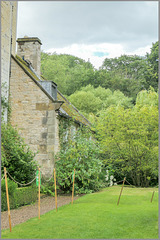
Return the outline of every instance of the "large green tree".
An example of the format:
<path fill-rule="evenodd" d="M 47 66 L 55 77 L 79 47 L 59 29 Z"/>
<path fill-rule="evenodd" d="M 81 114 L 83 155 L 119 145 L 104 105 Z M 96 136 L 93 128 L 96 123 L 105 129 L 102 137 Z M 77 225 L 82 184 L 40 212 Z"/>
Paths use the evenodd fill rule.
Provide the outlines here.
<path fill-rule="evenodd" d="M 144 78 L 144 74 L 143 70 L 145 65 L 145 59 L 142 57 L 135 55 L 121 55 L 120 57 L 112 58 L 108 59 L 108 58 L 105 59 L 102 65 L 102 69 L 106 69 L 109 72 L 111 72 L 116 75 L 117 73 L 121 75 L 121 77 L 135 79 L 142 78 L 140 79 Z"/>
<path fill-rule="evenodd" d="M 41 55 L 41 70 L 42 74 L 47 80 L 51 80 L 55 82 L 58 86 L 58 89 L 64 94 L 69 96 L 70 95 L 83 86 L 85 86 L 92 82 L 94 78 L 94 69 L 91 63 L 90 62 L 86 62 L 83 60 L 77 57 L 70 55 L 65 54 L 61 54 L 59 55 L 55 53 L 51 54 L 49 54 L 42 52 Z"/>
<path fill-rule="evenodd" d="M 92 114 L 90 113 L 96 114 L 100 111 L 107 108 L 112 105 L 120 105 L 124 107 L 124 108 L 128 108 L 133 106 L 132 103 L 132 99 L 127 97 L 121 92 L 118 90 L 113 92 L 109 89 L 102 88 L 101 86 L 95 88 L 91 85 L 88 85 L 88 86 L 81 88 L 81 90 L 75 92 L 75 93 L 68 97 L 68 98 L 71 102 L 73 104 L 85 115 L 88 117 L 88 114 Z"/>
<path fill-rule="evenodd" d="M 103 63 L 99 70 L 94 69 L 94 68 L 90 62 L 85 62 L 84 60 L 74 56 L 65 54 L 49 54 L 42 52 L 41 59 L 41 70 L 43 75 L 46 79 L 51 80 L 57 83 L 59 90 L 65 95 L 69 96 L 82 87 L 84 87 L 90 84 L 96 88 L 100 86 L 106 89 L 110 89 L 112 91 L 119 90 L 125 94 L 125 96 L 132 97 L 133 102 L 134 104 L 138 93 L 139 92 L 144 89 L 148 90 L 151 85 L 157 92 L 158 86 L 158 42 L 153 44 L 151 50 L 151 54 L 147 53 L 145 57 L 143 57 L 136 55 L 123 55 L 119 57 L 113 58 L 106 58 Z"/>
<path fill-rule="evenodd" d="M 113 91 L 115 90 L 119 90 L 123 92 L 126 96 L 131 97 L 132 96 L 134 103 L 138 92 L 144 89 L 145 89 L 146 82 L 145 75 L 146 63 L 145 58 L 135 55 L 122 55 L 122 56 L 114 58 L 106 58 L 103 63 L 101 68 L 96 74 L 96 81 L 95 83 L 99 82 L 100 83 L 101 82 L 105 88 L 109 88 Z M 104 83 L 103 81 L 104 78 Z"/>
<path fill-rule="evenodd" d="M 105 161 L 106 165 L 110 166 L 114 169 L 116 174 L 121 176 L 125 176 L 132 181 L 133 185 L 146 187 L 151 183 L 156 182 L 158 177 L 158 106 L 157 102 L 158 98 L 157 94 L 152 88 L 148 91 L 143 91 L 138 94 L 136 105 L 132 108 L 126 109 L 120 106 L 111 106 L 106 110 L 101 112 L 96 125 L 95 131 L 97 131 L 97 137 L 101 144 L 101 148 L 103 157 L 105 157 Z"/>
<path fill-rule="evenodd" d="M 146 55 L 147 65 L 145 73 L 146 83 L 146 89 L 148 89 L 151 85 L 157 92 L 158 88 L 158 71 L 159 55 L 159 43 L 157 40 L 157 42 L 152 44 L 151 53 L 147 53 Z"/>

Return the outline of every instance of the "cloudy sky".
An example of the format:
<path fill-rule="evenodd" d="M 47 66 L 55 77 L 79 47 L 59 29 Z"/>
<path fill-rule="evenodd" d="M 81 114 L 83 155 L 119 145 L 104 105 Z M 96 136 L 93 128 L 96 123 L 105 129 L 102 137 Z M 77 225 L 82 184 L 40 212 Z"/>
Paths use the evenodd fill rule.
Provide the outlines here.
<path fill-rule="evenodd" d="M 101 64 L 106 57 L 110 58 L 119 56 L 123 54 L 135 54 L 143 56 L 150 51 L 152 44 L 158 40 L 158 1 L 77 1 L 28 1 L 18 1 L 18 14 L 17 37 L 23 37 L 26 35 L 30 37 L 39 37 L 42 42 L 42 50 L 48 52 L 65 53 L 77 56 L 87 61 L 89 60 L 97 69 Z"/>

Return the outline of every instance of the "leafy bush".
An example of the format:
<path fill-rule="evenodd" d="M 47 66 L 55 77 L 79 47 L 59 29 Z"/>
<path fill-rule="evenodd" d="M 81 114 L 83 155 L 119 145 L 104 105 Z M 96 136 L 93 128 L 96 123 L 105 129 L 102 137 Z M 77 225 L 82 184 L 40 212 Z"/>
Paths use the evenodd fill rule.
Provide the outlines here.
<path fill-rule="evenodd" d="M 54 197 L 55 195 L 54 191 L 55 191 L 54 183 L 53 178 L 49 181 L 47 183 L 43 177 L 42 177 L 41 192 L 42 193 L 49 195 Z"/>
<path fill-rule="evenodd" d="M 95 131 L 97 132 L 97 137 L 100 143 L 101 149 L 105 157 L 104 162 L 105 164 L 110 166 L 115 171 L 114 175 L 118 181 L 116 174 L 121 175 L 121 181 L 122 177 L 126 176 L 129 181 L 134 185 L 144 187 L 158 183 L 158 105 L 157 103 L 158 99 L 158 95 L 152 89 L 148 91 L 143 91 L 138 94 L 136 105 L 131 109 L 125 109 L 121 107 L 111 107 L 101 113 L 98 119 L 97 124 Z"/>
<path fill-rule="evenodd" d="M 14 195 L 17 207 L 25 205 L 32 203 L 36 201 L 38 197 L 36 196 L 38 196 L 37 193 L 37 188 L 35 186 L 31 186 L 27 187 L 17 188 L 16 190 L 15 197 Z"/>
<path fill-rule="evenodd" d="M 88 115 L 92 113 L 93 114 L 98 114 L 100 110 L 106 109 L 107 108 L 112 105 L 119 105 L 125 107 L 123 108 L 128 108 L 133 107 L 132 102 L 132 98 L 126 97 L 121 91 L 117 90 L 112 93 L 111 89 L 106 89 L 100 86 L 96 88 L 95 89 L 92 85 L 88 85 L 88 86 L 81 88 L 81 90 L 77 91 L 68 97 L 69 101 L 73 104 L 88 118 Z"/>
<path fill-rule="evenodd" d="M 3 176 L 3 168 L 6 167 L 8 171 L 18 182 L 22 183 L 26 183 L 32 180 L 35 176 L 35 171 L 37 167 L 35 160 L 34 162 L 34 157 L 35 155 L 24 142 L 25 141 L 21 138 L 16 129 L 9 124 L 2 123 L 1 128 L 1 153 L 2 151 L 1 158 L 2 162 L 1 167 L 1 172 Z"/>
<path fill-rule="evenodd" d="M 17 184 L 9 179 L 7 179 L 8 187 L 9 198 L 10 206 L 11 209 L 16 207 L 16 203 L 15 202 L 14 197 L 16 190 L 16 189 L 18 186 Z M 6 188 L 5 181 L 4 178 L 1 182 L 1 211 L 3 211 L 7 210 L 7 205 L 6 192 Z"/>
<path fill-rule="evenodd" d="M 99 190 L 100 188 L 104 186 L 104 176 L 105 175 L 101 176 L 102 172 L 102 162 L 99 158 L 99 149 L 98 145 L 96 141 L 91 139 L 91 136 L 87 133 L 83 131 L 79 130 L 72 139 L 68 139 L 68 143 L 64 150 L 62 147 L 60 151 L 57 155 L 56 168 L 57 182 L 61 190 L 65 192 L 72 192 L 72 174 L 74 169 L 76 170 L 75 175 L 75 193 L 87 193 Z"/>
<path fill-rule="evenodd" d="M 17 184 L 12 181 L 9 179 L 7 180 L 8 184 L 9 200 L 10 205 L 10 209 L 14 209 L 21 206 L 29 204 L 36 201 L 37 199 L 37 191 L 36 187 L 32 186 L 20 188 L 17 188 Z M 1 183 L 1 211 L 4 211 L 8 209 L 7 206 L 6 191 L 5 180 L 2 180 Z"/>
<path fill-rule="evenodd" d="M 9 179 L 7 179 L 8 191 L 9 195 L 13 196 L 18 186 L 17 183 L 16 183 Z M 1 182 L 1 192 L 5 193 L 6 191 L 5 179 L 4 178 Z"/>

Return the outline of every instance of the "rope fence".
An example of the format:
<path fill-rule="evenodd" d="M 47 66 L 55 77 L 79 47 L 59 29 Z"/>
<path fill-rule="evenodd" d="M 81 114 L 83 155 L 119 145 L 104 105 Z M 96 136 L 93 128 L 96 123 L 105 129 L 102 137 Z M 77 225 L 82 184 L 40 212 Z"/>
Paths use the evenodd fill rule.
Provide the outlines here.
<path fill-rule="evenodd" d="M 48 182 L 53 178 L 53 174 L 49 179 L 45 179 L 46 182 Z"/>
<path fill-rule="evenodd" d="M 24 184 L 20 183 L 13 178 L 7 170 L 7 173 L 9 176 L 13 181 L 21 186 L 27 186 L 34 182 L 34 181 L 36 178 L 36 177 L 28 183 L 26 184 Z"/>
<path fill-rule="evenodd" d="M 60 180 L 63 181 L 69 179 L 72 175 L 72 173 L 70 173 L 69 176 L 63 179 Z M 53 177 L 53 181 L 54 179 L 53 173 L 52 175 L 49 179 L 45 179 L 46 182 L 49 182 Z M 58 177 L 57 178 L 58 180 Z"/>
<path fill-rule="evenodd" d="M 133 185 L 126 180 L 125 180 L 128 184 L 134 187 L 135 187 L 137 186 Z"/>
<path fill-rule="evenodd" d="M 4 167 L 4 175 L 1 180 L 1 181 L 5 178 L 6 189 L 6 193 L 8 209 L 9 222 L 10 228 L 10 232 L 11 230 L 11 220 L 9 202 L 9 198 L 7 180 L 7 175 L 16 183 L 21 186 L 27 186 L 34 182 L 36 179 L 36 185 L 38 188 L 38 216 L 40 220 L 40 195 L 41 177 L 41 172 L 39 167 L 36 176 L 29 182 L 25 184 L 21 183 L 20 183 L 14 179 L 8 171 Z M 56 182 L 56 170 L 54 167 L 54 171 L 52 175 L 48 180 L 46 178 L 45 181 L 48 182 L 53 178 L 54 183 L 55 187 L 55 203 L 56 213 L 57 211 L 57 199 Z M 116 182 L 113 182 L 113 185 L 110 185 L 110 187 L 115 185 L 116 184 L 123 182 L 118 200 L 117 205 L 119 205 L 120 199 L 124 185 L 125 182 L 131 186 L 135 187 L 137 186 L 132 185 L 125 177 L 124 179 Z M 71 203 L 73 204 L 74 191 L 75 175 L 76 170 L 74 169 L 75 170 L 71 172 L 73 173 L 69 173 L 68 177 L 60 180 L 62 181 L 66 180 L 72 177 L 72 185 L 73 183 L 72 192 L 72 199 Z M 85 179 L 89 181 L 93 180 L 88 178 L 83 176 L 83 178 L 81 175 L 82 182 L 84 178 Z M 156 191 L 154 189 L 150 202 L 152 203 L 154 195 L 154 194 Z M 158 185 L 156 187 L 160 185 L 158 183 Z M 78 175 L 77 177 L 79 177 Z"/>

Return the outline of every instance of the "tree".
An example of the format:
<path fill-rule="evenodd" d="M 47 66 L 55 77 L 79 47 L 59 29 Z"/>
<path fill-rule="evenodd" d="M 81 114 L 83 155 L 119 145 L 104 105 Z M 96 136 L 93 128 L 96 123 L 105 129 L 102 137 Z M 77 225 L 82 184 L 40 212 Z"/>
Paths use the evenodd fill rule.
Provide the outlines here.
<path fill-rule="evenodd" d="M 132 99 L 134 103 L 138 92 L 144 89 L 145 89 L 146 79 L 145 80 L 145 75 L 146 63 L 145 58 L 135 55 L 127 56 L 129 55 L 123 55 L 117 58 L 109 58 L 111 59 L 106 58 L 103 63 L 102 66 L 101 70 L 97 73 L 97 77 L 98 79 L 102 77 L 105 75 L 108 77 L 106 79 L 104 76 L 105 82 L 102 87 L 109 88 L 113 91 L 115 90 L 119 90 L 125 94 L 126 96 L 134 98 Z"/>
<path fill-rule="evenodd" d="M 100 111 L 107 108 L 112 105 L 120 105 L 126 107 L 124 108 L 132 107 L 132 99 L 125 96 L 122 92 L 119 91 L 115 91 L 112 93 L 113 92 L 109 89 L 102 88 L 100 85 L 98 88 L 94 88 L 92 85 L 88 85 L 88 86 L 81 88 L 81 90 L 76 92 L 70 96 L 68 98 L 74 106 L 75 105 L 87 118 L 90 113 L 96 114 Z"/>
<path fill-rule="evenodd" d="M 144 107 L 142 106 L 146 105 L 151 106 L 156 106 L 158 109 L 158 93 L 154 91 L 154 88 L 152 87 L 150 87 L 148 91 L 146 90 L 144 90 L 139 93 L 138 93 L 136 101 L 136 106 Z"/>
<path fill-rule="evenodd" d="M 136 55 L 122 55 L 119 57 L 108 59 L 107 57 L 102 64 L 102 69 L 106 69 L 108 71 L 106 72 L 111 72 L 116 75 L 117 73 L 119 74 L 126 79 L 128 78 L 131 79 L 143 79 L 144 77 L 144 68 L 146 63 L 144 58 Z"/>
<path fill-rule="evenodd" d="M 146 82 L 146 89 L 150 89 L 149 88 L 151 85 L 157 92 L 158 88 L 158 70 L 159 54 L 159 42 L 157 41 L 156 43 L 152 43 L 151 53 L 150 54 L 148 53 L 147 52 L 146 57 L 147 65 L 145 74 Z"/>
<path fill-rule="evenodd" d="M 61 54 L 59 55 L 55 53 L 51 54 L 43 53 L 42 51 L 41 64 L 41 69 L 42 73 L 46 79 L 51 80 L 57 83 L 59 90 L 65 95 L 69 96 L 84 87 L 90 84 L 96 88 L 100 86 L 106 89 L 110 89 L 112 92 L 116 90 L 120 91 L 126 96 L 132 98 L 132 101 L 135 105 L 136 98 L 138 93 L 142 90 L 148 90 L 151 85 L 157 92 L 158 86 L 158 41 L 152 46 L 150 55 L 147 53 L 145 57 L 143 57 L 136 55 L 123 55 L 119 57 L 113 58 L 106 58 L 103 63 L 101 68 L 98 70 L 94 69 L 94 68 L 90 62 L 85 62 L 84 60 L 74 56 L 65 54 Z"/>
<path fill-rule="evenodd" d="M 55 82 L 58 86 L 58 89 L 65 95 L 70 95 L 83 86 L 85 86 L 92 82 L 94 78 L 94 68 L 90 62 L 86 62 L 83 60 L 77 57 L 71 55 L 63 54 L 58 55 L 57 53 L 52 54 L 42 53 L 41 56 L 41 70 L 43 75 L 47 80 L 51 80 Z"/>
<path fill-rule="evenodd" d="M 125 109 L 120 106 L 112 106 L 101 112 L 100 116 L 97 120 L 95 131 L 97 132 L 97 137 L 100 142 L 103 158 L 105 155 L 105 164 L 112 167 L 117 175 L 116 178 L 119 174 L 122 177 L 126 176 L 127 178 L 131 180 L 134 185 L 139 186 L 145 187 L 150 184 L 148 183 L 157 182 L 158 176 L 158 108 L 155 103 L 151 104 L 146 99 L 146 104 L 142 103 L 144 93 L 143 91 L 139 93 L 135 107 L 129 109 Z M 155 92 L 151 91 L 145 92 L 145 97 L 155 102 L 155 98 L 153 96 Z"/>
<path fill-rule="evenodd" d="M 87 114 L 92 112 L 92 113 L 96 114 L 98 110 L 100 110 L 102 107 L 102 103 L 103 103 L 101 99 L 94 96 L 94 94 L 92 92 L 78 91 L 76 93 L 72 94 L 69 98 L 69 99 L 73 105 L 75 105 L 83 114 L 87 116 Z"/>

